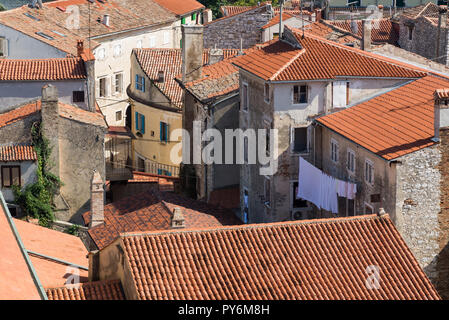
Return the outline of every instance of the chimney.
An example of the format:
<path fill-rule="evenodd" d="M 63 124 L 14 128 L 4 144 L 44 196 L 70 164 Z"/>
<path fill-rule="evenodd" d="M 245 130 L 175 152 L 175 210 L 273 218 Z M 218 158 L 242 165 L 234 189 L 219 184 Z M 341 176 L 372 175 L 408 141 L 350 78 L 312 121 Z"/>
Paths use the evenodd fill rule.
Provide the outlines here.
<path fill-rule="evenodd" d="M 449 128 L 449 89 L 447 88 L 445 89 L 437 89 L 434 94 L 434 137 L 432 140 L 436 142 L 440 142 L 440 128 Z"/>
<path fill-rule="evenodd" d="M 212 13 L 211 9 L 205 9 L 203 12 L 203 24 L 206 24 L 212 21 Z"/>
<path fill-rule="evenodd" d="M 178 229 L 185 228 L 185 219 L 179 207 L 175 207 L 173 211 L 172 224 L 171 223 L 172 229 Z"/>
<path fill-rule="evenodd" d="M 279 4 L 280 5 L 279 22 L 279 40 L 283 38 L 283 2 L 285 1 L 281 0 Z M 305 22 L 302 22 L 302 26 L 304 23 Z"/>
<path fill-rule="evenodd" d="M 322 10 L 320 9 L 316 9 L 314 10 L 315 14 L 315 21 L 316 21 L 320 22 L 318 21 L 322 20 Z"/>
<path fill-rule="evenodd" d="M 81 57 L 81 56 L 84 52 L 84 45 L 83 40 L 77 40 L 77 56 L 80 57 Z"/>
<path fill-rule="evenodd" d="M 104 184 L 99 172 L 95 169 L 91 183 L 91 219 L 90 223 L 89 228 L 91 228 L 104 222 Z"/>
<path fill-rule="evenodd" d="M 158 77 L 157 81 L 160 83 L 164 83 L 165 79 L 165 75 L 164 70 L 160 70 L 159 72 L 158 70 L 158 74 L 157 78 Z"/>
<path fill-rule="evenodd" d="M 105 14 L 103 17 L 103 23 L 104 25 L 109 27 L 110 25 L 110 18 L 109 14 Z"/>
<path fill-rule="evenodd" d="M 96 112 L 95 95 L 95 57 L 89 49 L 85 49 L 83 40 L 77 40 L 77 53 L 79 57 L 83 60 L 87 76 L 87 95 L 88 99 L 87 104 L 87 110 L 92 112 Z"/>
<path fill-rule="evenodd" d="M 192 81 L 200 78 L 202 74 L 203 58 L 203 25 L 181 25 L 182 35 L 182 79 L 184 83 Z"/>
<path fill-rule="evenodd" d="M 438 26 L 437 30 L 436 45 L 435 60 L 436 62 L 445 63 L 444 54 L 443 55 L 444 51 L 443 49 L 440 55 L 440 46 L 442 30 L 446 30 L 447 22 L 447 8 L 444 6 L 439 6 Z"/>
<path fill-rule="evenodd" d="M 223 60 L 224 58 L 224 54 L 223 49 L 210 49 L 209 54 L 209 63 L 207 64 L 211 65 L 219 62 Z"/>
<path fill-rule="evenodd" d="M 42 129 L 44 137 L 48 139 L 49 145 L 52 150 L 50 158 L 50 163 L 52 163 L 52 167 L 50 168 L 50 172 L 59 177 L 59 111 L 58 92 L 57 88 L 50 84 L 46 84 L 42 89 L 41 107 Z"/>
<path fill-rule="evenodd" d="M 366 50 L 367 51 L 371 49 L 371 34 L 372 24 L 372 20 L 367 19 L 363 19 L 365 20 L 362 20 L 362 50 Z"/>

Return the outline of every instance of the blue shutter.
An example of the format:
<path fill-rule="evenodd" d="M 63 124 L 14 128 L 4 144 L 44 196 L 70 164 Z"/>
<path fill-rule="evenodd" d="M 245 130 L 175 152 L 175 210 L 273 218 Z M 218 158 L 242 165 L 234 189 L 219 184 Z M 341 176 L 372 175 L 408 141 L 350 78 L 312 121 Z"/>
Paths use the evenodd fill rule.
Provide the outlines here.
<path fill-rule="evenodd" d="M 162 137 L 163 139 L 163 132 L 162 134 L 163 130 L 163 124 L 164 123 L 160 122 L 160 141 L 163 141 Z"/>
<path fill-rule="evenodd" d="M 138 131 L 139 129 L 139 113 L 137 112 L 135 112 L 135 130 Z"/>
<path fill-rule="evenodd" d="M 141 121 L 141 133 L 144 134 L 145 132 L 145 117 L 144 115 L 140 115 Z"/>
<path fill-rule="evenodd" d="M 137 91 L 138 89 L 139 77 L 136 73 L 135 80 L 135 87 Z"/>
<path fill-rule="evenodd" d="M 162 175 L 162 169 L 158 169 L 158 175 Z"/>
<path fill-rule="evenodd" d="M 145 78 L 143 77 L 141 78 L 142 82 L 142 90 L 140 91 L 145 92 Z"/>
<path fill-rule="evenodd" d="M 168 129 L 169 125 L 167 123 L 165 126 L 165 141 L 167 142 L 169 141 L 168 132 L 169 132 Z"/>

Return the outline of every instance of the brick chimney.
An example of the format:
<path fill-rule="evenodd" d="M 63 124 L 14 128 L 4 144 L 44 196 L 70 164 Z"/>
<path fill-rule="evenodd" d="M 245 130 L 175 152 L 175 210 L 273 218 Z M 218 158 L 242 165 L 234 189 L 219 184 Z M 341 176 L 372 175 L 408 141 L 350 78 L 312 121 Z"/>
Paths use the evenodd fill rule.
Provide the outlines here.
<path fill-rule="evenodd" d="M 372 24 L 372 20 L 367 19 L 363 19 L 365 20 L 362 20 L 362 40 L 361 49 L 364 50 L 370 50 L 371 48 L 371 34 Z"/>
<path fill-rule="evenodd" d="M 104 184 L 99 172 L 95 169 L 91 183 L 91 220 L 89 228 L 91 228 L 104 222 Z"/>
<path fill-rule="evenodd" d="M 445 128 L 449 128 L 449 89 L 448 88 L 444 89 L 437 89 L 434 94 L 434 136 L 433 140 L 438 143 L 440 139 L 440 129 Z"/>
<path fill-rule="evenodd" d="M 171 223 L 172 229 L 178 229 L 185 228 L 185 219 L 179 207 L 175 207 L 173 211 L 172 224 Z"/>
<path fill-rule="evenodd" d="M 203 56 L 203 25 L 181 25 L 182 33 L 182 79 L 184 83 L 192 81 L 200 78 L 202 74 Z"/>
<path fill-rule="evenodd" d="M 223 49 L 210 49 L 209 54 L 209 63 L 207 64 L 211 65 L 221 61 L 225 58 L 224 57 Z"/>
<path fill-rule="evenodd" d="M 59 121 L 59 111 L 58 92 L 57 88 L 50 84 L 47 84 L 42 89 L 41 108 L 42 126 L 42 130 L 44 137 L 48 139 L 49 145 L 52 149 L 51 155 L 49 160 L 51 165 L 50 171 L 54 174 L 59 177 Z"/>

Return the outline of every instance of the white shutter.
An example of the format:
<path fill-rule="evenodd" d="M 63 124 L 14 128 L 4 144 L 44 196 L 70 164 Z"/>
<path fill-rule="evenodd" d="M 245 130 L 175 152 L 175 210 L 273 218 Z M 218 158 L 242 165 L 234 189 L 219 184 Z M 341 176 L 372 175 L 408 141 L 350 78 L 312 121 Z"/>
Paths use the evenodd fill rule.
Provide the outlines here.
<path fill-rule="evenodd" d="M 100 97 L 100 87 L 99 82 L 100 82 L 98 78 L 96 81 L 95 79 L 95 97 L 98 97 L 96 98 Z"/>
<path fill-rule="evenodd" d="M 111 94 L 115 94 L 116 93 L 115 88 L 115 75 L 112 75 L 111 78 Z"/>
<path fill-rule="evenodd" d="M 110 82 L 111 84 L 111 79 L 110 77 L 106 77 L 105 80 L 106 81 L 105 84 L 105 96 L 108 97 L 111 95 L 111 86 Z"/>
<path fill-rule="evenodd" d="M 346 107 L 347 91 L 347 82 L 345 81 L 337 81 L 333 82 L 333 108 L 337 108 Z"/>

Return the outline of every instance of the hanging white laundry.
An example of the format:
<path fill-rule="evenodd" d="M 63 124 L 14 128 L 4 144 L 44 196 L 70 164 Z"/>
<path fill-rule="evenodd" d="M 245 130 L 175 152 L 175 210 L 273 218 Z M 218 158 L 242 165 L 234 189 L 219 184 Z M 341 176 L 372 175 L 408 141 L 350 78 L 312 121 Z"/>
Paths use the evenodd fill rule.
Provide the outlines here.
<path fill-rule="evenodd" d="M 341 197 L 347 197 L 347 188 L 348 183 L 344 181 L 340 180 L 338 180 L 338 196 Z"/>
<path fill-rule="evenodd" d="M 297 198 L 301 198 L 305 200 L 309 201 L 314 204 L 320 209 L 320 198 L 321 194 L 320 189 L 320 179 L 323 173 L 319 169 L 309 163 L 301 157 L 299 159 L 299 166 L 298 187 Z"/>
<path fill-rule="evenodd" d="M 353 183 L 348 183 L 348 194 L 347 198 L 350 200 L 356 199 L 355 198 L 355 196 L 357 192 L 357 185 Z"/>

